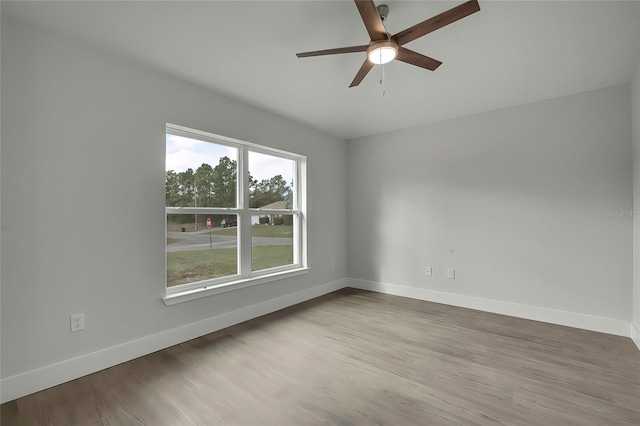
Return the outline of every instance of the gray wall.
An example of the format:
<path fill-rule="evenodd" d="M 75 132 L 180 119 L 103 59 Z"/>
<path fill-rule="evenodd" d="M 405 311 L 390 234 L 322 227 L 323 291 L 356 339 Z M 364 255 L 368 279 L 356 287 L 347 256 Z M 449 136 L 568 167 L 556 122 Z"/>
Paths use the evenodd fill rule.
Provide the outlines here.
<path fill-rule="evenodd" d="M 2 378 L 7 377 L 140 338 L 346 277 L 346 229 L 344 220 L 329 220 L 346 217 L 346 142 L 273 115 L 27 25 L 3 17 L 2 28 L 2 230 Z M 169 122 L 302 154 L 308 156 L 309 260 L 311 271 L 307 275 L 222 294 L 172 306 L 163 305 L 165 272 L 164 187 L 165 123 Z M 85 312 L 86 331 L 70 334 L 69 314 Z"/>
<path fill-rule="evenodd" d="M 633 322 L 635 330 L 632 329 L 632 334 L 637 345 L 640 349 L 640 42 L 638 48 L 636 69 L 632 85 L 632 115 L 633 147 L 633 172 L 634 228 L 633 239 L 634 239 L 633 262 Z"/>
<path fill-rule="evenodd" d="M 390 133 L 348 141 L 348 253 L 350 278 L 422 289 L 629 321 L 632 315 L 632 216 L 632 183 L 630 89 L 629 84 Z M 445 270 L 450 267 L 456 268 L 456 280 L 447 280 Z M 433 277 L 424 277 L 425 265 L 433 266 Z"/>

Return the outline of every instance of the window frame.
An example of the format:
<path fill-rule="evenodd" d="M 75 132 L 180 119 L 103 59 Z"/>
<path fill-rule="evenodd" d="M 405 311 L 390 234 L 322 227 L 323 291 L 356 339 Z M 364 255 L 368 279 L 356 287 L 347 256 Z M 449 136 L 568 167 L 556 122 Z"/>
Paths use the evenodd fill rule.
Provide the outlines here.
<path fill-rule="evenodd" d="M 238 223 L 237 230 L 237 274 L 167 287 L 167 251 L 165 246 L 165 296 L 163 300 L 167 305 L 281 279 L 308 273 L 307 254 L 306 169 L 306 156 L 186 127 L 167 123 L 165 135 L 175 135 L 231 147 L 238 149 L 236 180 L 236 207 L 167 207 L 165 201 L 165 238 L 167 214 L 185 214 L 236 215 Z M 250 195 L 249 188 L 249 151 L 287 159 L 294 162 L 293 200 L 291 209 L 273 209 L 249 208 Z M 255 271 L 251 271 L 252 255 L 252 233 L 251 216 L 269 214 L 286 214 L 293 215 L 293 258 L 291 264 Z"/>

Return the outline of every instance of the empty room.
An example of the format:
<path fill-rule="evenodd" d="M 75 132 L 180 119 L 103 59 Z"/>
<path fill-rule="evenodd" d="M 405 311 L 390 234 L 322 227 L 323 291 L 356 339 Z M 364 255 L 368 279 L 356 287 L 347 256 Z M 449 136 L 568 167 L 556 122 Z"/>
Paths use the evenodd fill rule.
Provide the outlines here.
<path fill-rule="evenodd" d="M 2 425 L 506 425 L 640 425 L 640 1 L 373 1 L 369 0 L 301 1 L 0 1 L 0 396 Z"/>

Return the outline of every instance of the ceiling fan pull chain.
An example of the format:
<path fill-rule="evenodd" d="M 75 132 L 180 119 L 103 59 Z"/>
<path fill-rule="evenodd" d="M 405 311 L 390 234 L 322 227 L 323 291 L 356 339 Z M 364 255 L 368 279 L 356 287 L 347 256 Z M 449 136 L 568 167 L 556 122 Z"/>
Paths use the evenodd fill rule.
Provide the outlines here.
<path fill-rule="evenodd" d="M 385 67 L 383 63 L 382 68 L 382 75 L 380 79 L 380 84 L 382 87 L 382 96 L 385 96 L 386 92 L 385 83 Z"/>

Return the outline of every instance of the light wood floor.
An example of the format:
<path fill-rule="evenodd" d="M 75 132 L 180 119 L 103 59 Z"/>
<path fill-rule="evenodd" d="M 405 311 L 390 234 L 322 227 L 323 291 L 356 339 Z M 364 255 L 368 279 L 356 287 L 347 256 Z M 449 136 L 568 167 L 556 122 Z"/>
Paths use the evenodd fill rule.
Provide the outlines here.
<path fill-rule="evenodd" d="M 208 335 L 41 392 L 2 405 L 2 426 L 15 425 L 356 425 L 542 425 L 549 426 L 580 425 L 640 425 L 640 353 L 630 339 L 364 291 L 346 289 L 279 312 Z"/>

